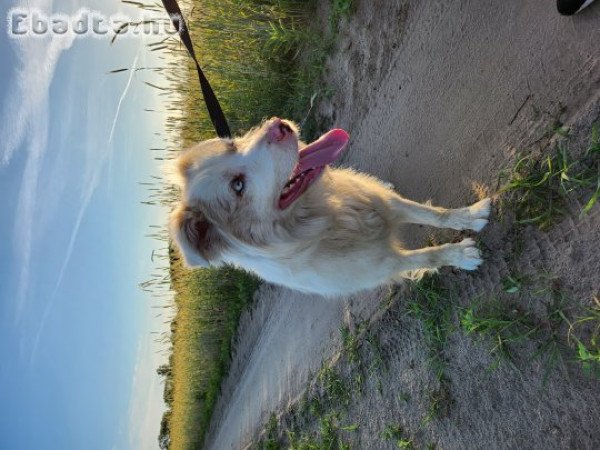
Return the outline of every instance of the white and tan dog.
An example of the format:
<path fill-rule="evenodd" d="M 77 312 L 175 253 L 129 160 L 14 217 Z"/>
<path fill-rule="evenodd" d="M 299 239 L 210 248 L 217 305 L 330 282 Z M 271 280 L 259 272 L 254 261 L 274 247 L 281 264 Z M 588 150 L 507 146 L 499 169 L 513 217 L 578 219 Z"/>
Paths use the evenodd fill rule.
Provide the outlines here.
<path fill-rule="evenodd" d="M 267 281 L 302 291 L 329 296 L 351 293 L 393 281 L 410 271 L 450 266 L 474 271 L 481 263 L 480 255 L 471 238 L 459 243 L 411 250 L 403 249 L 398 230 L 400 223 L 412 223 L 457 229 L 481 230 L 486 224 L 491 200 L 485 199 L 469 207 L 451 210 L 420 204 L 403 198 L 378 179 L 349 169 L 335 169 L 328 166 L 340 156 L 348 141 L 347 132 L 338 129 L 330 131 L 308 146 L 298 140 L 298 131 L 294 123 L 274 118 L 240 138 L 230 140 L 214 139 L 202 142 L 184 153 L 177 159 L 177 169 L 181 177 L 183 199 L 171 215 L 170 230 L 188 266 L 231 264 L 255 273 Z"/>

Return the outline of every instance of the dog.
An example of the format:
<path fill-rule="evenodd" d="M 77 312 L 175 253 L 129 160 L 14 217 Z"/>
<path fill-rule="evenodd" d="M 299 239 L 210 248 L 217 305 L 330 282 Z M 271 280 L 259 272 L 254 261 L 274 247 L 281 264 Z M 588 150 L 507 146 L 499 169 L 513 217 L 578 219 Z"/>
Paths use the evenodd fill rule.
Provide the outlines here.
<path fill-rule="evenodd" d="M 182 153 L 175 163 L 183 198 L 171 213 L 169 229 L 187 266 L 202 267 L 230 264 L 254 273 L 266 281 L 304 292 L 330 296 L 352 293 L 397 281 L 415 271 L 451 266 L 473 271 L 483 262 L 474 241 L 468 238 L 460 242 L 412 250 L 404 249 L 399 234 L 399 224 L 409 223 L 463 230 L 480 231 L 488 222 L 490 199 L 484 199 L 466 208 L 448 209 L 422 204 L 403 198 L 386 184 L 371 176 L 346 168 L 333 168 L 328 165 L 337 160 L 347 146 L 349 135 L 342 129 L 333 129 L 308 145 L 300 141 L 297 124 L 274 117 L 239 138 L 207 140 Z"/>

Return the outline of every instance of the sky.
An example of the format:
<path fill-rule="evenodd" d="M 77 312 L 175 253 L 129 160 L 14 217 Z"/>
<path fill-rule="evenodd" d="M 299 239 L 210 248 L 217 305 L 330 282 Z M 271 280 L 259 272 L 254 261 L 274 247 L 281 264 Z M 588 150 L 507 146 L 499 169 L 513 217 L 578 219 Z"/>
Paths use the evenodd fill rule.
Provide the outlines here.
<path fill-rule="evenodd" d="M 62 36 L 12 39 L 4 28 L 0 34 L 0 282 L 0 377 L 3 411 L 0 415 L 1 448 L 14 449 L 156 449 L 160 418 L 164 409 L 161 381 L 155 370 L 166 358 L 165 344 L 155 342 L 156 335 L 169 327 L 165 317 L 155 317 L 161 302 L 137 286 L 159 270 L 161 262 L 151 259 L 152 252 L 164 249 L 165 243 L 147 237 L 151 225 L 163 225 L 167 218 L 165 209 L 141 204 L 150 194 L 141 183 L 162 172 L 150 149 L 162 146 L 164 114 L 143 111 L 164 109 L 157 91 L 143 82 L 161 82 L 146 71 L 107 74 L 111 70 L 130 66 L 145 67 L 161 65 L 155 53 L 150 53 L 145 45 L 153 38 L 132 37 L 119 39 L 112 45 L 108 39 Z M 5 19 L 11 6 L 37 7 L 44 12 L 72 14 L 82 6 L 109 14 L 134 12 L 115 0 L 80 2 L 68 0 L 2 0 L 0 14 Z"/>

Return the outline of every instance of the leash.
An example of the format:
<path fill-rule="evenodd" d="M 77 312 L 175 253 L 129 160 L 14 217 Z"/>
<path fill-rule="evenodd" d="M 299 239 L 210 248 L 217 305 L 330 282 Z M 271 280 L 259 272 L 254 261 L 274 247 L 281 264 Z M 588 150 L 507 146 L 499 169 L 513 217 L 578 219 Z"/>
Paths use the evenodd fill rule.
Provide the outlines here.
<path fill-rule="evenodd" d="M 176 0 L 162 0 L 165 9 L 169 15 L 172 23 L 179 35 L 189 54 L 195 63 L 197 70 L 204 100 L 211 120 L 215 129 L 217 135 L 221 138 L 231 138 L 231 134 L 229 126 L 216 96 L 202 70 L 194 51 L 187 25 L 185 21 L 181 10 Z"/>

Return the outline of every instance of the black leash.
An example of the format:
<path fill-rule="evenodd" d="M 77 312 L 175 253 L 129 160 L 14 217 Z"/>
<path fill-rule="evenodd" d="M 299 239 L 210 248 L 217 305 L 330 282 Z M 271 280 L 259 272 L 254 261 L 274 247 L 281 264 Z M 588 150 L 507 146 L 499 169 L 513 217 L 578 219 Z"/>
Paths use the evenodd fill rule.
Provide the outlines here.
<path fill-rule="evenodd" d="M 176 0 L 161 0 L 175 28 L 178 32 L 182 41 L 196 65 L 202 92 L 207 109 L 217 135 L 221 138 L 231 138 L 231 133 L 226 119 L 219 103 L 208 81 L 201 68 L 194 51 L 187 25 L 184 19 L 180 8 Z"/>

